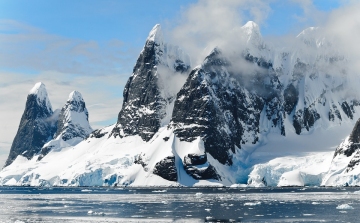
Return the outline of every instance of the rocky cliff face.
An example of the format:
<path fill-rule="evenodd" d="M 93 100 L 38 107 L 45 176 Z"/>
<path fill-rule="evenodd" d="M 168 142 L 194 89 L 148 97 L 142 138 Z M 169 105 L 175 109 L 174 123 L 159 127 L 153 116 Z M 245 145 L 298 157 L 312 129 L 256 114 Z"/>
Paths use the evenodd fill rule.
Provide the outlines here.
<path fill-rule="evenodd" d="M 56 122 L 57 118 L 53 117 L 53 112 L 51 104 L 49 100 L 47 92 L 44 83 L 37 83 L 31 90 L 27 98 L 25 110 L 22 116 L 18 130 L 11 147 L 9 155 L 5 165 L 6 166 L 10 165 L 18 155 L 22 155 L 28 159 L 30 159 L 39 152 L 44 144 L 51 140 L 53 136 L 56 131 Z"/>
<path fill-rule="evenodd" d="M 122 109 L 119 114 L 116 126 L 111 134 L 116 137 L 118 136 L 122 137 L 132 135 L 140 135 L 144 141 L 149 141 L 158 130 L 162 126 L 167 123 L 172 111 L 172 106 L 176 92 L 169 90 L 165 83 L 168 78 L 173 78 L 177 75 L 181 77 L 186 75 L 190 67 L 190 62 L 189 57 L 182 52 L 178 47 L 168 44 L 163 41 L 161 29 L 160 25 L 156 25 L 151 31 L 143 49 L 134 67 L 133 72 L 126 85 L 123 94 L 123 104 Z"/>
<path fill-rule="evenodd" d="M 353 185 L 351 186 L 359 185 L 358 175 L 360 170 L 358 166 L 360 163 L 360 118 L 356 123 L 350 135 L 336 148 L 331 165 L 328 172 L 324 178 L 322 184 L 326 186 L 346 186 Z"/>

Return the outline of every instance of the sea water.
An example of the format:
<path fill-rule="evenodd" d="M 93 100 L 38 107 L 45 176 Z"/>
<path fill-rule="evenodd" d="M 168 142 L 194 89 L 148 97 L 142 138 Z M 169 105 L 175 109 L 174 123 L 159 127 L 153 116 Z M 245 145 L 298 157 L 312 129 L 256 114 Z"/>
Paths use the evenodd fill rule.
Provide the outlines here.
<path fill-rule="evenodd" d="M 236 188 L 116 188 L 100 187 L 78 188 L 46 188 L 24 187 L 0 187 L 0 222 L 132 222 L 358 222 L 360 218 L 360 188 Z"/>

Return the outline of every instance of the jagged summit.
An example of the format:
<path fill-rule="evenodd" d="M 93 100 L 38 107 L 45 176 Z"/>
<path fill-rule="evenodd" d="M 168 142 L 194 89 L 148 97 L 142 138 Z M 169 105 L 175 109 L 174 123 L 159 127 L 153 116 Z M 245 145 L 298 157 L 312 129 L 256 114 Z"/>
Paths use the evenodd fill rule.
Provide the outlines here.
<path fill-rule="evenodd" d="M 53 135 L 56 130 L 52 117 L 53 113 L 52 107 L 44 84 L 39 82 L 31 89 L 27 98 L 24 112 L 22 116 L 18 130 L 11 147 L 9 155 L 5 165 L 6 166 L 10 165 L 14 161 L 18 155 L 22 155 L 28 159 L 31 159 L 34 155 L 38 153 L 43 145 L 51 139 Z"/>
<path fill-rule="evenodd" d="M 310 27 L 305 29 L 296 36 L 296 38 L 303 42 L 308 46 L 318 48 L 327 48 L 331 47 L 332 43 L 325 37 L 323 32 L 322 31 L 321 27 Z M 328 54 L 328 52 L 325 52 L 325 54 Z M 328 57 L 329 57 L 329 55 L 325 55 Z"/>
<path fill-rule="evenodd" d="M 80 92 L 74 91 L 69 94 L 69 98 L 61 110 L 59 117 L 57 130 L 56 134 L 54 138 L 59 137 L 57 136 L 62 135 L 62 139 L 65 141 L 71 139 L 75 137 L 85 138 L 93 131 L 88 121 L 88 112 L 83 98 Z"/>
<path fill-rule="evenodd" d="M 260 32 L 258 31 L 260 30 L 258 24 L 252 21 L 248 21 L 244 26 L 241 27 L 244 29 L 246 29 L 250 31 L 256 31 Z"/>
<path fill-rule="evenodd" d="M 41 82 L 39 82 L 35 84 L 33 88 L 29 91 L 29 95 L 35 95 L 37 99 L 38 104 L 41 105 L 45 103 L 46 107 L 50 109 L 48 110 L 52 110 L 52 107 L 50 101 L 48 97 L 48 95 L 45 84 Z"/>
<path fill-rule="evenodd" d="M 245 25 L 241 27 L 241 31 L 243 34 L 242 38 L 245 38 L 246 43 L 248 44 L 247 47 L 254 48 L 254 47 L 259 49 L 264 48 L 264 43 L 262 39 L 262 37 L 259 26 L 254 22 L 252 21 L 248 21 Z"/>
<path fill-rule="evenodd" d="M 177 92 L 173 92 L 168 86 L 174 85 L 171 80 L 175 80 L 174 78 L 182 74 L 186 75 L 190 67 L 190 60 L 188 55 L 183 52 L 180 48 L 167 43 L 162 40 L 162 34 L 160 25 L 155 25 L 151 31 L 145 45 L 138 58 L 133 70 L 133 73 L 128 80 L 125 86 L 123 94 L 123 104 L 122 109 L 119 114 L 116 126 L 112 132 L 113 136 L 117 136 L 124 137 L 132 135 L 140 135 L 144 141 L 149 141 L 162 125 L 166 125 L 172 112 L 172 108 L 171 103 L 173 102 Z M 176 78 L 177 83 L 182 79 L 186 78 Z M 181 87 L 180 83 L 175 84 Z"/>
<path fill-rule="evenodd" d="M 149 34 L 148 39 L 147 37 L 147 41 L 160 42 L 163 40 L 163 36 L 160 24 L 156 24 L 152 29 Z"/>
<path fill-rule="evenodd" d="M 76 91 L 72 91 L 69 95 L 68 101 L 84 101 L 83 97 L 82 97 L 81 93 L 75 90 Z"/>
<path fill-rule="evenodd" d="M 39 82 L 35 84 L 34 87 L 30 90 L 29 94 L 34 94 L 45 95 L 42 93 L 46 93 L 47 96 L 45 85 L 46 84 L 41 83 L 43 82 Z"/>
<path fill-rule="evenodd" d="M 320 27 L 309 27 L 300 32 L 297 36 L 297 38 L 306 37 L 308 35 L 310 35 L 317 31 L 319 28 Z"/>
<path fill-rule="evenodd" d="M 38 160 L 39 161 L 45 157 L 51 150 L 58 150 L 65 147 L 72 146 L 76 145 L 88 136 L 93 130 L 89 123 L 88 118 L 88 112 L 86 108 L 84 100 L 80 92 L 74 91 L 69 94 L 69 98 L 65 104 L 62 108 L 59 115 L 57 123 L 57 131 L 54 136 L 54 139 L 45 144 L 42 148 L 39 155 Z"/>
<path fill-rule="evenodd" d="M 254 22 L 252 21 L 248 21 L 245 25 L 240 28 L 250 37 L 253 36 L 257 36 L 261 37 L 260 30 L 259 26 Z"/>

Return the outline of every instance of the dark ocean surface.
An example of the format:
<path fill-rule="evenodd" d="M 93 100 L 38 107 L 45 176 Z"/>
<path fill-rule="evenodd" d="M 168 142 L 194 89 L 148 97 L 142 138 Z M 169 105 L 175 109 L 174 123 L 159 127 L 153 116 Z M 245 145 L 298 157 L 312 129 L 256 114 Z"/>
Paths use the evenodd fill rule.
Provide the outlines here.
<path fill-rule="evenodd" d="M 360 188 L 229 188 L 113 188 L 101 187 L 79 188 L 46 188 L 24 187 L 0 187 L 0 222 L 137 222 L 360 222 Z"/>

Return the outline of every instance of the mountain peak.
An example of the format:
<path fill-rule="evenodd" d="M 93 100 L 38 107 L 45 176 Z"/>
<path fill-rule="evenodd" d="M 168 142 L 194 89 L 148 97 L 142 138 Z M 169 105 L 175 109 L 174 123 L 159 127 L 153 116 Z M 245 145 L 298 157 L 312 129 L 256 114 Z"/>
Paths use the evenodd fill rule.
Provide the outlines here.
<path fill-rule="evenodd" d="M 259 26 L 257 25 L 258 24 L 253 21 L 249 21 L 242 27 L 255 28 L 259 28 Z"/>
<path fill-rule="evenodd" d="M 241 27 L 242 30 L 245 35 L 245 39 L 246 38 L 248 43 L 252 43 L 253 45 L 258 46 L 262 44 L 262 39 L 259 26 L 254 22 L 252 21 L 248 21 L 245 25 Z"/>
<path fill-rule="evenodd" d="M 48 97 L 48 95 L 45 84 L 41 82 L 37 82 L 31 90 L 30 89 L 29 95 L 35 95 L 37 99 L 37 101 L 39 105 L 43 105 L 45 102 L 46 107 L 50 110 L 52 110 L 52 107 Z"/>
<path fill-rule="evenodd" d="M 148 39 L 147 37 L 147 41 L 159 42 L 162 41 L 163 37 L 163 36 L 160 24 L 156 24 L 152 29 L 149 34 Z"/>
<path fill-rule="evenodd" d="M 242 25 L 242 29 L 246 31 L 249 35 L 253 33 L 254 32 L 260 33 L 260 31 L 259 27 L 256 23 L 252 21 L 248 21 L 243 27 Z"/>
<path fill-rule="evenodd" d="M 47 96 L 47 92 L 46 89 L 45 84 L 41 83 L 43 82 L 38 82 L 38 84 L 37 82 L 31 90 L 30 90 L 29 94 L 32 94 L 44 97 L 45 96 Z"/>
<path fill-rule="evenodd" d="M 82 96 L 81 93 L 75 90 L 73 91 L 69 94 L 68 102 L 69 101 L 84 101 Z"/>
<path fill-rule="evenodd" d="M 314 35 L 314 31 L 315 32 L 320 28 L 318 27 L 309 27 L 305 29 L 297 35 L 298 38 L 303 37 L 307 37 L 309 35 Z"/>

